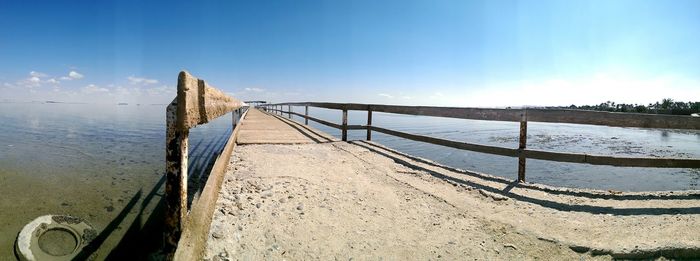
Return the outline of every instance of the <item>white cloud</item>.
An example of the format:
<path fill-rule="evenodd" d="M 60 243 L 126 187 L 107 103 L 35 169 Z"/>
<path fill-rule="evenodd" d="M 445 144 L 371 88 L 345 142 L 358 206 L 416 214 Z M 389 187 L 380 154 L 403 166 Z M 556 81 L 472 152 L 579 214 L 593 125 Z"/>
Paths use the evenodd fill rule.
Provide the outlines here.
<path fill-rule="evenodd" d="M 128 81 L 133 85 L 141 84 L 146 85 L 153 84 L 157 84 L 158 82 L 158 80 L 154 79 L 150 79 L 138 77 L 130 76 L 126 78 L 128 79 Z"/>
<path fill-rule="evenodd" d="M 84 75 L 81 74 L 75 71 L 70 71 L 68 77 L 72 78 L 73 79 L 80 79 L 84 78 Z"/>
<path fill-rule="evenodd" d="M 30 76 L 35 77 L 43 78 L 44 77 L 45 77 L 49 76 L 45 74 L 40 72 L 32 71 L 30 72 Z"/>
<path fill-rule="evenodd" d="M 60 80 L 67 81 L 76 80 L 84 78 L 84 75 L 77 72 L 73 70 L 71 70 L 68 74 L 68 76 L 63 76 L 59 78 Z"/>
<path fill-rule="evenodd" d="M 166 95 L 170 94 L 175 95 L 175 92 L 176 88 L 171 87 L 164 85 L 163 86 L 146 89 L 146 91 L 149 95 L 154 96 Z"/>
<path fill-rule="evenodd" d="M 253 87 L 251 88 L 245 88 L 245 91 L 256 92 L 262 92 L 265 90 L 261 88 L 257 88 Z"/>
<path fill-rule="evenodd" d="M 386 98 L 393 99 L 394 97 L 392 95 L 384 93 L 379 93 L 378 96 L 384 97 Z"/>
<path fill-rule="evenodd" d="M 93 84 L 90 84 L 81 89 L 83 93 L 102 93 L 109 92 L 109 89 L 99 87 Z"/>
<path fill-rule="evenodd" d="M 37 87 L 41 86 L 41 79 L 37 77 L 33 76 L 30 77 L 16 82 L 16 85 L 19 86 L 29 88 Z"/>
<path fill-rule="evenodd" d="M 54 78 L 50 78 L 52 79 L 46 80 L 47 83 L 53 84 L 57 84 L 61 83 Z"/>

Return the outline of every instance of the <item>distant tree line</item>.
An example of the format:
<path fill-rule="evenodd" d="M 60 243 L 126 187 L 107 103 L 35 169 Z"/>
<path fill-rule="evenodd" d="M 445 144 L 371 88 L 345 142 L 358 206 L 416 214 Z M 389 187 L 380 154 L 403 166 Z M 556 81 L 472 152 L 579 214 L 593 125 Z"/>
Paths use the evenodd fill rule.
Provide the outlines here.
<path fill-rule="evenodd" d="M 650 113 L 655 114 L 689 115 L 693 113 L 700 113 L 700 102 L 689 102 L 675 101 L 669 98 L 666 98 L 659 102 L 653 103 L 649 103 L 648 105 L 640 104 L 631 104 L 617 103 L 609 101 L 596 105 L 585 105 L 581 106 L 571 105 L 565 108 L 573 109 L 618 112 Z M 557 107 L 561 109 L 565 107 Z"/>

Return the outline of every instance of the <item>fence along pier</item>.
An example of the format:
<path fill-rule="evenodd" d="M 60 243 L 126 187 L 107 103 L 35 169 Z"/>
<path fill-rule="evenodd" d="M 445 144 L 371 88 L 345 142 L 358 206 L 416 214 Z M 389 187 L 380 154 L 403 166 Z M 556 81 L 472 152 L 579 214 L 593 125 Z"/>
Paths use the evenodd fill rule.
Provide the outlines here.
<path fill-rule="evenodd" d="M 557 189 L 537 187 L 526 183 L 526 162 L 528 158 L 552 161 L 616 166 L 667 168 L 700 168 L 700 159 L 625 157 L 606 156 L 527 149 L 527 122 L 549 122 L 643 128 L 682 129 L 700 130 L 700 118 L 687 116 L 657 115 L 566 110 L 536 109 L 497 109 L 369 104 L 303 102 L 270 104 L 264 101 L 250 101 L 258 106 L 251 107 L 185 72 L 179 74 L 177 96 L 166 110 L 167 127 L 166 144 L 166 187 L 165 250 L 169 259 L 190 260 L 201 258 L 205 248 L 212 218 L 226 172 L 231 168 L 231 157 L 237 145 L 264 144 L 279 146 L 291 144 L 343 143 L 348 141 L 347 134 L 348 130 L 366 130 L 366 142 L 352 142 L 348 144 L 363 146 L 370 143 L 374 131 L 411 140 L 477 152 L 518 158 L 518 170 L 513 179 L 519 183 L 515 189 L 545 191 L 570 197 L 583 195 L 594 198 L 620 198 L 628 197 L 587 192 L 565 192 Z M 373 125 L 371 115 L 375 112 L 466 119 L 520 122 L 518 148 L 506 148 L 438 138 L 393 130 Z M 233 131 L 222 152 L 217 158 L 202 193 L 193 201 L 191 209 L 187 209 L 187 187 L 188 139 L 189 129 L 208 122 L 230 112 L 234 112 Z M 542 200 L 535 200 L 512 191 L 502 191 L 483 186 L 480 190 L 542 205 L 560 210 L 566 210 L 567 206 L 560 206 L 554 203 L 542 204 Z M 340 110 L 343 114 L 339 124 L 309 116 L 309 107 Z M 309 120 L 340 130 L 341 140 L 308 127 Z M 348 110 L 367 111 L 366 125 L 348 125 Z M 376 155 L 392 154 L 410 160 L 411 156 L 381 148 L 372 151 Z M 669 198 L 682 197 L 697 199 L 697 195 L 690 193 L 678 193 Z M 486 181 L 507 184 L 507 180 L 487 176 Z M 649 194 L 628 196 L 634 198 L 665 198 Z M 689 207 L 672 210 L 684 213 L 699 208 Z M 303 124 L 290 120 L 292 115 L 302 117 Z M 608 213 L 606 208 L 593 208 L 595 213 Z M 460 178 L 440 176 L 455 183 Z M 294 107 L 303 107 L 303 113 L 294 111 Z"/>

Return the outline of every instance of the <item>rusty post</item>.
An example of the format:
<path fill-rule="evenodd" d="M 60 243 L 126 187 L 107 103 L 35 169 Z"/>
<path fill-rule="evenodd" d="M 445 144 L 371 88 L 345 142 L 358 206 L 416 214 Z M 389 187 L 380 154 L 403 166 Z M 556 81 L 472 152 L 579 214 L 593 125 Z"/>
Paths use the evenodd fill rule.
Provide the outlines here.
<path fill-rule="evenodd" d="M 188 152 L 188 129 L 183 130 L 177 127 L 177 119 L 176 115 L 177 107 L 177 101 L 175 100 L 166 108 L 166 175 L 165 201 L 166 205 L 164 241 L 164 252 L 170 255 L 174 254 L 182 229 L 183 221 L 187 212 L 187 182 L 186 178 L 187 174 Z"/>
<path fill-rule="evenodd" d="M 372 112 L 371 108 L 368 108 L 367 121 L 367 141 L 371 141 L 371 135 L 372 117 Z"/>
<path fill-rule="evenodd" d="M 305 106 L 305 125 L 308 125 L 308 106 L 309 105 Z"/>
<path fill-rule="evenodd" d="M 347 141 L 347 127 L 348 123 L 347 118 L 348 118 L 347 113 L 348 112 L 347 109 L 343 109 L 342 112 L 342 141 Z"/>
<path fill-rule="evenodd" d="M 518 182 L 525 182 L 526 164 L 526 159 L 524 151 L 526 149 L 527 137 L 527 110 L 523 109 L 521 116 L 520 127 L 519 145 L 518 168 Z"/>

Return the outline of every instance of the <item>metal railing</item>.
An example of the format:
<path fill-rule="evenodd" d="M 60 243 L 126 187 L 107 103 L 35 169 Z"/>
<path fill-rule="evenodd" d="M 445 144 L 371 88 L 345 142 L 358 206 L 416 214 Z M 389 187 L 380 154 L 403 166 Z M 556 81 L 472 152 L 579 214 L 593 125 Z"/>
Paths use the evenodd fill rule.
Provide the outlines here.
<path fill-rule="evenodd" d="M 631 167 L 678 168 L 700 168 L 700 159 L 633 157 L 621 157 L 535 150 L 527 149 L 527 121 L 540 122 L 582 124 L 622 127 L 700 130 L 700 118 L 687 116 L 626 113 L 558 109 L 535 109 L 531 108 L 513 109 L 499 109 L 421 106 L 408 106 L 373 104 L 304 102 L 290 103 L 264 104 L 257 107 L 270 111 L 294 115 L 304 118 L 306 124 L 311 120 L 324 125 L 341 130 L 341 137 L 343 141 L 347 141 L 347 130 L 367 130 L 367 140 L 371 140 L 372 131 L 378 132 L 411 140 L 444 146 L 458 149 L 518 158 L 518 181 L 525 182 L 526 158 L 562 162 Z M 476 144 L 414 134 L 378 127 L 372 124 L 372 116 L 373 112 L 479 120 L 520 122 L 519 144 L 517 148 L 509 148 Z M 342 110 L 341 125 L 309 116 L 308 107 Z M 367 111 L 367 125 L 347 125 L 347 114 L 348 110 Z M 305 106 L 305 113 L 301 114 L 292 111 L 292 106 Z"/>

